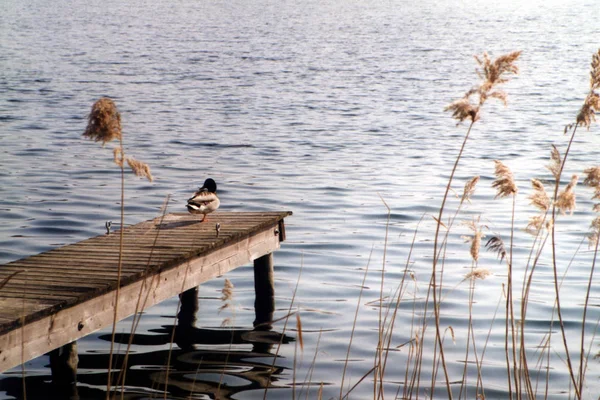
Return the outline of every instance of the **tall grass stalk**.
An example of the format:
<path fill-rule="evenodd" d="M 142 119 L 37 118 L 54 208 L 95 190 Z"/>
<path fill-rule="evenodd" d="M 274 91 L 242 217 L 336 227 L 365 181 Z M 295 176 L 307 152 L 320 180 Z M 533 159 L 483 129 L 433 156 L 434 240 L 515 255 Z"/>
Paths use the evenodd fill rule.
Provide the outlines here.
<path fill-rule="evenodd" d="M 106 399 L 108 400 L 110 396 L 112 380 L 112 372 L 114 345 L 114 341 L 116 333 L 116 324 L 118 321 L 118 308 L 120 292 L 122 269 L 124 241 L 125 191 L 125 172 L 124 165 L 126 161 L 132 170 L 137 176 L 145 177 L 151 182 L 153 178 L 148 165 L 142 162 L 136 160 L 131 157 L 125 157 L 125 152 L 121 127 L 121 116 L 115 104 L 111 99 L 105 98 L 101 98 L 93 104 L 83 136 L 96 142 L 102 142 L 103 145 L 114 140 L 118 140 L 118 147 L 113 150 L 114 162 L 120 167 L 120 216 L 119 249 L 117 272 L 117 278 L 113 314 L 113 319 L 107 377 Z"/>
<path fill-rule="evenodd" d="M 339 396 L 340 400 L 341 400 L 343 393 L 344 383 L 346 372 L 347 367 L 351 350 L 356 324 L 358 319 L 358 315 L 361 303 L 362 296 L 370 264 L 373 251 L 373 248 L 372 248 L 368 259 L 363 277 L 361 284 L 354 317 L 348 347 L 344 364 L 340 386 L 340 392 Z"/>

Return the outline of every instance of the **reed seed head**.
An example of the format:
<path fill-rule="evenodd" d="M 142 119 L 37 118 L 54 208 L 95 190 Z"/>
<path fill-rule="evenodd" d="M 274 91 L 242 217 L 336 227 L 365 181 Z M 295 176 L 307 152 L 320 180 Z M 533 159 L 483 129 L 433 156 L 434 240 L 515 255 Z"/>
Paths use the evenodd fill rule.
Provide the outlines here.
<path fill-rule="evenodd" d="M 591 224 L 591 230 L 587 237 L 588 237 L 589 243 L 589 247 L 592 248 L 597 246 L 600 235 L 600 217 L 595 217 Z"/>
<path fill-rule="evenodd" d="M 475 190 L 475 188 L 480 178 L 479 176 L 475 176 L 466 183 L 464 187 L 463 194 L 461 198 L 461 202 L 462 202 L 466 201 L 470 203 L 470 199 Z"/>
<path fill-rule="evenodd" d="M 471 221 L 465 221 L 464 224 L 473 232 L 473 236 L 462 236 L 466 243 L 471 243 L 470 252 L 472 259 L 476 262 L 478 262 L 479 254 L 481 243 L 481 239 L 485 236 L 483 232 L 484 226 L 479 226 L 479 218 Z"/>
<path fill-rule="evenodd" d="M 513 175 L 509 168 L 499 160 L 495 160 L 495 174 L 497 178 L 492 184 L 492 187 L 496 188 L 497 191 L 496 198 L 501 197 L 499 198 L 505 197 L 516 194 L 518 190 L 516 184 L 515 184 Z"/>
<path fill-rule="evenodd" d="M 540 210 L 544 212 L 548 210 L 550 206 L 550 198 L 547 193 L 544 186 L 540 181 L 536 179 L 532 179 L 531 181 L 533 189 L 533 193 L 529 197 L 531 204 Z"/>
<path fill-rule="evenodd" d="M 482 69 L 477 71 L 477 73 L 484 81 L 482 86 L 489 87 L 488 90 L 499 84 L 507 82 L 509 80 L 504 75 L 511 74 L 518 74 L 519 70 L 515 63 L 521 54 L 521 51 L 516 51 L 499 56 L 494 60 L 490 59 L 489 55 L 485 51 L 481 58 L 475 55 L 475 59 Z"/>
<path fill-rule="evenodd" d="M 468 98 L 463 98 L 453 102 L 444 108 L 444 111 L 452 111 L 452 118 L 456 119 L 460 123 L 466 120 L 470 120 L 472 122 L 479 120 L 479 106 L 475 106 L 470 102 Z"/>
<path fill-rule="evenodd" d="M 465 275 L 465 279 L 478 279 L 483 280 L 492 273 L 491 272 L 491 271 L 487 269 L 483 268 L 476 268 L 471 271 Z"/>
<path fill-rule="evenodd" d="M 525 229 L 526 232 L 533 235 L 538 235 L 541 230 L 546 228 L 547 232 L 551 230 L 552 226 L 551 220 L 546 218 L 545 214 L 537 215 L 529 218 L 529 222 Z"/>
<path fill-rule="evenodd" d="M 573 211 L 576 206 L 576 197 L 574 191 L 576 185 L 578 180 L 578 175 L 573 175 L 570 182 L 565 188 L 558 196 L 556 202 L 556 206 L 564 216 L 568 211 L 572 215 Z"/>
<path fill-rule="evenodd" d="M 576 119 L 578 125 L 584 126 L 589 130 L 591 123 L 596 121 L 595 114 L 600 111 L 600 94 L 596 93 L 595 90 L 600 89 L 600 48 L 597 53 L 593 55 L 592 59 L 590 75 L 590 90 Z"/>
<path fill-rule="evenodd" d="M 220 298 L 223 303 L 219 309 L 219 311 L 221 311 L 225 309 L 230 307 L 233 299 L 233 292 L 234 286 L 229 279 L 226 278 L 224 284 L 223 288 L 221 290 L 221 298 Z"/>
<path fill-rule="evenodd" d="M 115 103 L 111 99 L 105 98 L 101 98 L 93 104 L 91 111 L 88 117 L 88 123 L 83 136 L 97 142 L 102 141 L 103 147 L 106 142 L 114 140 L 121 140 L 122 136 L 121 129 L 121 117 Z"/>
<path fill-rule="evenodd" d="M 600 166 L 595 166 L 597 167 L 591 167 L 584 170 L 584 172 L 586 175 L 584 182 L 583 181 L 584 185 L 589 186 L 595 188 L 600 186 Z"/>
<path fill-rule="evenodd" d="M 562 159 L 559 151 L 555 145 L 552 145 L 550 163 L 547 167 L 550 171 L 556 180 L 558 180 L 560 176 L 561 173 Z"/>
<path fill-rule="evenodd" d="M 135 174 L 137 176 L 144 177 L 148 179 L 148 181 L 153 182 L 153 177 L 151 173 L 149 165 L 141 161 L 136 160 L 132 157 L 127 157 L 126 159 L 129 166 Z"/>
<path fill-rule="evenodd" d="M 485 246 L 490 251 L 497 253 L 497 254 L 501 262 L 505 257 L 506 259 L 507 253 L 504 244 L 503 240 L 498 236 L 493 236 L 493 237 L 489 239 Z"/>
<path fill-rule="evenodd" d="M 473 123 L 480 119 L 480 108 L 488 98 L 495 98 L 507 105 L 507 96 L 504 91 L 497 89 L 497 86 L 508 81 L 506 75 L 518 73 L 518 68 L 515 63 L 522 52 L 518 51 L 500 56 L 493 61 L 486 52 L 481 57 L 475 56 L 475 59 L 481 68 L 475 71 L 482 81 L 479 85 L 466 92 L 463 98 L 453 102 L 445 108 L 445 111 L 451 111 L 453 118 L 461 122 L 469 120 Z M 472 96 L 479 98 L 473 102 L 470 100 Z"/>

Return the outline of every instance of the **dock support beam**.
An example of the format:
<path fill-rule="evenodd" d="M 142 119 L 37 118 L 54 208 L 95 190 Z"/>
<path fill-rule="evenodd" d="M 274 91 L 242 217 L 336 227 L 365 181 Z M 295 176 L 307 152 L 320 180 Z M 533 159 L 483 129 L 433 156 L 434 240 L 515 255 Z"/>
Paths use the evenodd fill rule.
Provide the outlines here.
<path fill-rule="evenodd" d="M 269 330 L 271 327 L 269 323 L 272 319 L 274 310 L 274 300 L 273 255 L 270 253 L 254 260 L 254 275 L 255 297 L 255 316 L 254 327 L 264 324 L 266 325 L 260 329 Z"/>
<path fill-rule="evenodd" d="M 58 397 L 75 399 L 79 399 L 77 392 L 77 371 L 78 361 L 77 342 L 74 341 L 49 352 L 52 381 L 52 389 L 51 397 Z"/>

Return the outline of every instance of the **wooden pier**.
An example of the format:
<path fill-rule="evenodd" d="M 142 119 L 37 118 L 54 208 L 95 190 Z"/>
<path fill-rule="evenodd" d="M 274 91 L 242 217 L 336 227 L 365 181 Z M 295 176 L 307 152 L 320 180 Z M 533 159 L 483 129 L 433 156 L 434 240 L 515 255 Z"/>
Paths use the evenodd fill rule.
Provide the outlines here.
<path fill-rule="evenodd" d="M 284 218 L 292 212 L 221 212 L 209 215 L 206 222 L 200 223 L 198 217 L 187 214 L 171 214 L 125 228 L 117 319 L 122 319 L 140 311 L 254 260 L 254 269 L 257 316 L 260 310 L 273 308 L 273 269 L 272 254 L 285 238 Z M 118 274 L 120 232 L 116 231 L 0 266 L 0 283 L 11 277 L 0 290 L 0 373 L 112 324 L 115 305 Z"/>

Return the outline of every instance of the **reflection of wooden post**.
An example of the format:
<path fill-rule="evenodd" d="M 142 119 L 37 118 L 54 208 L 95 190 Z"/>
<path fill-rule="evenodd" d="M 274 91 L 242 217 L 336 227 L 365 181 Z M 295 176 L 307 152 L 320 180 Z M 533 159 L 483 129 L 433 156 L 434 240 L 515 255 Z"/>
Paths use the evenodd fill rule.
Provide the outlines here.
<path fill-rule="evenodd" d="M 198 310 L 198 297 L 199 287 L 194 287 L 178 295 L 181 302 L 177 325 L 174 329 L 176 329 L 175 341 L 179 347 L 185 350 L 189 350 L 193 349 L 192 335 L 189 333 L 194 330 L 197 317 L 196 315 Z"/>
<path fill-rule="evenodd" d="M 76 340 L 50 352 L 50 361 L 53 389 L 53 395 L 60 397 L 78 399 L 76 383 L 77 369 L 78 362 L 77 345 Z"/>
<path fill-rule="evenodd" d="M 267 323 L 272 320 L 274 308 L 274 289 L 273 266 L 273 256 L 271 252 L 259 258 L 254 261 L 254 275 L 255 297 L 255 314 L 256 318 L 253 324 L 256 326 L 260 324 Z M 265 326 L 265 330 L 269 330 L 272 327 L 270 325 Z"/>

